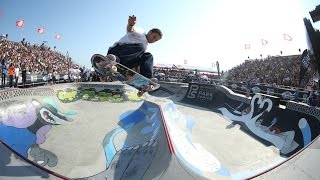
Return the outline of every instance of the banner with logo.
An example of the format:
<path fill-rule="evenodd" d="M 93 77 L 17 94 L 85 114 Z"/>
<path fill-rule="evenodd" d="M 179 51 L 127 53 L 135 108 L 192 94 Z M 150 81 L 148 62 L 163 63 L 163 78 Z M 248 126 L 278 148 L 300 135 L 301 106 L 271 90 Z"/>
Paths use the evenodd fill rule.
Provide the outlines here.
<path fill-rule="evenodd" d="M 310 64 L 310 55 L 307 49 L 305 49 L 302 54 L 301 56 L 300 67 L 299 82 L 300 87 L 301 85 L 301 83 Z"/>
<path fill-rule="evenodd" d="M 188 89 L 187 93 L 182 101 L 183 102 L 203 107 L 207 107 L 208 104 L 212 104 L 213 97 L 216 91 L 216 90 L 215 86 L 210 85 L 200 84 L 190 83 L 188 87 Z"/>

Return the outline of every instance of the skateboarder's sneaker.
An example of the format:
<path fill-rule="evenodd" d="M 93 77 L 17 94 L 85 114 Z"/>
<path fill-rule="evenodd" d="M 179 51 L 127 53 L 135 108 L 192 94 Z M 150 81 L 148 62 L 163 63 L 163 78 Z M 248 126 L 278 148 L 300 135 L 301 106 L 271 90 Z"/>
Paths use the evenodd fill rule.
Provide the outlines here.
<path fill-rule="evenodd" d="M 108 63 L 111 63 L 113 61 L 113 62 L 117 62 L 117 57 L 114 55 L 113 54 L 109 54 L 106 56 L 107 59 L 109 59 L 107 60 L 108 61 Z M 109 61 L 108 60 L 109 60 Z"/>
<path fill-rule="evenodd" d="M 99 72 L 97 73 L 104 74 L 108 74 L 112 69 L 113 64 L 116 64 L 116 56 L 112 54 L 107 54 L 109 55 L 105 56 L 99 54 L 95 54 L 91 59 L 91 63 L 95 70 Z"/>

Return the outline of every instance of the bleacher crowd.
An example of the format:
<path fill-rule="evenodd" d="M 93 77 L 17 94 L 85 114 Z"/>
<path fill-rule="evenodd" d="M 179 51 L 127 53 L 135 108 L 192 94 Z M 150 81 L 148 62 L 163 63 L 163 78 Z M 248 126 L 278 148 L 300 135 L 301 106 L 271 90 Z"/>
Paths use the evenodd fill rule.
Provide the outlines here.
<path fill-rule="evenodd" d="M 228 71 L 226 76 L 226 80 L 234 82 L 238 82 L 253 83 L 266 84 L 272 86 L 278 86 L 285 87 L 290 89 L 295 88 L 302 88 L 311 92 L 307 100 L 307 104 L 314 106 L 320 106 L 320 101 L 319 78 L 317 74 L 317 71 L 312 61 L 300 83 L 300 64 L 301 55 L 292 55 L 290 56 L 284 56 L 268 57 L 264 59 L 247 60 L 243 63 L 235 67 Z"/>
<path fill-rule="evenodd" d="M 303 86 L 306 88 L 308 86 L 312 87 L 317 86 L 317 82 L 312 80 L 314 73 L 315 75 L 315 70 L 310 65 L 300 85 L 299 84 L 300 61 L 301 55 L 293 55 L 291 56 L 286 56 L 268 57 L 264 59 L 247 60 L 243 63 L 231 69 L 228 73 L 227 80 L 238 82 L 242 81 L 243 82 L 249 79 L 253 79 L 257 82 L 267 84 L 274 84 L 293 87 L 298 87 Z"/>
<path fill-rule="evenodd" d="M 24 39 L 20 42 L 16 42 L 10 41 L 5 38 L 2 38 L 0 44 L 0 53 L 1 69 L 2 81 L 4 81 L 6 76 L 9 75 L 9 81 L 11 81 L 10 75 L 17 77 L 21 74 L 23 78 L 24 74 L 51 74 L 53 75 L 59 73 L 68 73 L 69 68 L 79 68 L 80 66 L 73 62 L 71 58 L 67 57 L 61 53 L 52 49 L 44 44 L 38 45 L 36 44 L 32 45 Z M 12 65 L 14 68 L 14 73 L 13 75 L 9 68 Z M 10 88 L 14 85 L 10 83 Z M 3 88 L 3 83 L 1 85 Z"/>

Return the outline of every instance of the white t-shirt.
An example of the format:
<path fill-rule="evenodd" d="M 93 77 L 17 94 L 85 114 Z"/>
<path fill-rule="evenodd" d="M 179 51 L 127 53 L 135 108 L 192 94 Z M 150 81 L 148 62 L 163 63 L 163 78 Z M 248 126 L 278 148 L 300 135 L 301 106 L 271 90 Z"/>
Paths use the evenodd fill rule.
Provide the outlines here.
<path fill-rule="evenodd" d="M 15 76 L 18 77 L 20 72 L 20 71 L 19 67 L 16 67 L 15 70 Z"/>
<path fill-rule="evenodd" d="M 138 32 L 135 30 L 132 32 L 127 32 L 127 34 L 120 39 L 117 43 L 118 44 L 142 44 L 144 48 L 144 50 L 146 50 L 148 45 L 148 40 L 147 42 L 146 34 L 143 32 Z"/>

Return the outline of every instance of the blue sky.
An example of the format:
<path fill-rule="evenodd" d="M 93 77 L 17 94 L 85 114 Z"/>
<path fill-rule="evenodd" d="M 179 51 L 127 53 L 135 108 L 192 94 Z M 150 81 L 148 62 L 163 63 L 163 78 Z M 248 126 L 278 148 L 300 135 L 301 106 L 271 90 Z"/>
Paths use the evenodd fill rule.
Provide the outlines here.
<path fill-rule="evenodd" d="M 227 70 L 243 62 L 248 57 L 257 58 L 261 55 L 279 55 L 281 49 L 284 54 L 297 54 L 299 48 L 306 49 L 305 31 L 302 19 L 306 17 L 310 19 L 309 12 L 320 4 L 318 0 L 269 0 L 265 1 L 259 0 L 164 0 L 160 1 L 134 0 L 119 0 L 115 1 L 105 0 L 95 0 L 89 1 L 73 0 L 0 0 L 0 10 L 2 14 L 0 18 L 0 34 L 9 34 L 9 40 L 20 41 L 24 36 L 28 42 L 40 44 L 47 40 L 50 47 L 56 46 L 58 51 L 64 54 L 68 51 L 70 56 L 78 63 L 90 67 L 90 56 L 95 53 L 106 54 L 108 47 L 125 35 L 128 16 L 134 14 L 137 18 L 137 26 L 146 31 L 154 27 L 160 28 L 164 35 L 162 40 L 150 45 L 148 49 L 154 56 L 154 64 L 183 64 L 186 58 L 188 65 L 206 67 L 211 67 L 213 62 L 219 61 L 222 70 Z M 25 28 L 19 28 L 14 25 L 18 19 L 25 19 Z M 288 42 L 284 41 L 282 36 L 283 32 L 292 36 L 292 41 Z M 37 28 L 45 27 L 45 33 L 41 35 L 37 33 Z M 266 39 L 269 43 L 265 46 L 261 46 L 261 39 Z M 61 40 L 53 39 L 56 33 L 61 33 Z M 320 22 L 312 24 L 315 28 L 320 29 Z M 245 51 L 244 44 L 250 44 L 251 48 Z"/>

